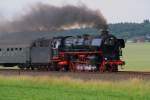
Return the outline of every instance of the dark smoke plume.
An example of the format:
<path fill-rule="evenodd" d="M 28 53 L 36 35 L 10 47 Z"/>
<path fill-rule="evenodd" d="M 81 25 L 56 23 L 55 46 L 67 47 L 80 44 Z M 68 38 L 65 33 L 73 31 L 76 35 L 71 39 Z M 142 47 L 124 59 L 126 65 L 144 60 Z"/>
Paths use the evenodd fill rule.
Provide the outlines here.
<path fill-rule="evenodd" d="M 30 8 L 30 11 L 24 15 L 17 17 L 11 22 L 3 23 L 3 25 L 0 25 L 0 32 L 28 32 L 47 31 L 54 31 L 63 30 L 67 28 L 78 26 L 79 27 L 93 27 L 99 29 L 103 29 L 107 28 L 107 23 L 101 12 L 96 10 L 97 11 L 92 10 L 85 6 L 79 6 L 67 5 L 62 7 L 58 7 L 50 5 L 39 3 Z"/>

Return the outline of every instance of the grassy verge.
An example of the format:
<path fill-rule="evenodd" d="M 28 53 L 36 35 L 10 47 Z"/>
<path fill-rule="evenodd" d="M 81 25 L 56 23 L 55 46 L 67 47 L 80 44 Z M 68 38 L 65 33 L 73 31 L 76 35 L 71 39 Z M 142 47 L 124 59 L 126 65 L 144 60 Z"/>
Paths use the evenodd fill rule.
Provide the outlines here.
<path fill-rule="evenodd" d="M 123 53 L 123 57 L 126 62 L 125 70 L 141 71 L 150 71 L 150 43 L 128 43 L 127 42 L 126 47 L 123 51 L 124 55 Z"/>
<path fill-rule="evenodd" d="M 139 80 L 135 79 L 126 81 L 118 82 L 107 82 L 95 80 L 91 81 L 73 80 L 67 77 L 61 78 L 55 79 L 57 78 L 41 77 L 34 77 L 36 78 L 23 76 L 21 77 L 0 77 L 0 100 L 150 100 L 150 82 L 142 81 L 144 80 Z"/>

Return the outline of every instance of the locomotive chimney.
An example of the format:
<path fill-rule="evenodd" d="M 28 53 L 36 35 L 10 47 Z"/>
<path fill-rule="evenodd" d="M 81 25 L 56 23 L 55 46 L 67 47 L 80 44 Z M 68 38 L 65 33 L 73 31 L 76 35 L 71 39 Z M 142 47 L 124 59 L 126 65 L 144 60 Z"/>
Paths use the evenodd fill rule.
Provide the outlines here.
<path fill-rule="evenodd" d="M 102 30 L 101 33 L 101 35 L 105 35 L 103 34 L 108 35 L 109 33 L 109 31 L 105 29 L 106 30 Z"/>
<path fill-rule="evenodd" d="M 109 31 L 108 28 L 104 27 L 106 28 L 101 29 L 100 32 L 101 34 L 99 35 L 103 38 L 107 37 L 109 35 Z"/>

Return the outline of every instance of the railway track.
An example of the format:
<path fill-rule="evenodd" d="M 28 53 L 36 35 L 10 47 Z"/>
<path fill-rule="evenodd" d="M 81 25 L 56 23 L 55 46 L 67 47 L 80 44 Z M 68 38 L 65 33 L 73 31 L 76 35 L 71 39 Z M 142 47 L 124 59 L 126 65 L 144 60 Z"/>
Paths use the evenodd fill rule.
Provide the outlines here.
<path fill-rule="evenodd" d="M 34 76 L 34 77 L 38 76 L 42 76 L 57 77 L 69 77 L 77 79 L 88 80 L 98 80 L 96 79 L 103 80 L 108 80 L 113 81 L 124 80 L 136 78 L 146 80 L 150 80 L 150 72 L 146 72 L 134 71 L 120 71 L 115 73 L 103 72 L 105 73 L 93 72 L 62 72 L 48 71 L 32 70 L 34 71 L 30 70 L 26 70 L 12 69 L 0 69 L 0 75 L 3 76 L 19 76 L 23 75 L 28 76 Z"/>
<path fill-rule="evenodd" d="M 120 71 L 116 73 L 130 74 L 139 74 L 146 75 L 150 75 L 150 72 L 138 71 Z"/>
<path fill-rule="evenodd" d="M 103 74 L 107 73 L 108 74 L 113 74 L 111 73 L 116 74 L 137 74 L 150 75 L 150 72 L 140 71 L 120 71 L 118 72 L 111 72 L 113 73 L 109 72 L 103 72 L 105 73 L 96 72 L 63 72 L 66 73 L 78 73 L 91 74 Z M 50 72 L 55 73 L 60 73 L 56 71 L 39 70 L 27 70 L 13 69 L 0 69 L 0 72 L 8 72 L 6 71 L 11 72 L 20 72 L 18 71 L 23 72 L 44 72 L 42 73 L 46 72 L 44 73 L 48 72 L 52 73 Z M 62 72 L 61 71 L 61 73 L 62 73 Z"/>

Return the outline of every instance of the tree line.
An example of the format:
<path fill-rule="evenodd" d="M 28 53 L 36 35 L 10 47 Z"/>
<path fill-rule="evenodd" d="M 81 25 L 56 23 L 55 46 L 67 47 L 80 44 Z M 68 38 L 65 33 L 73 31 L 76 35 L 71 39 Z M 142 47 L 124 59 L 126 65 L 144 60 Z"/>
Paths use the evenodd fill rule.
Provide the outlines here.
<path fill-rule="evenodd" d="M 109 24 L 109 26 L 111 33 L 115 35 L 120 38 L 123 38 L 127 40 L 127 39 L 131 39 L 131 38 L 143 36 L 150 35 L 150 22 L 149 20 L 145 20 L 141 23 L 123 23 Z"/>

